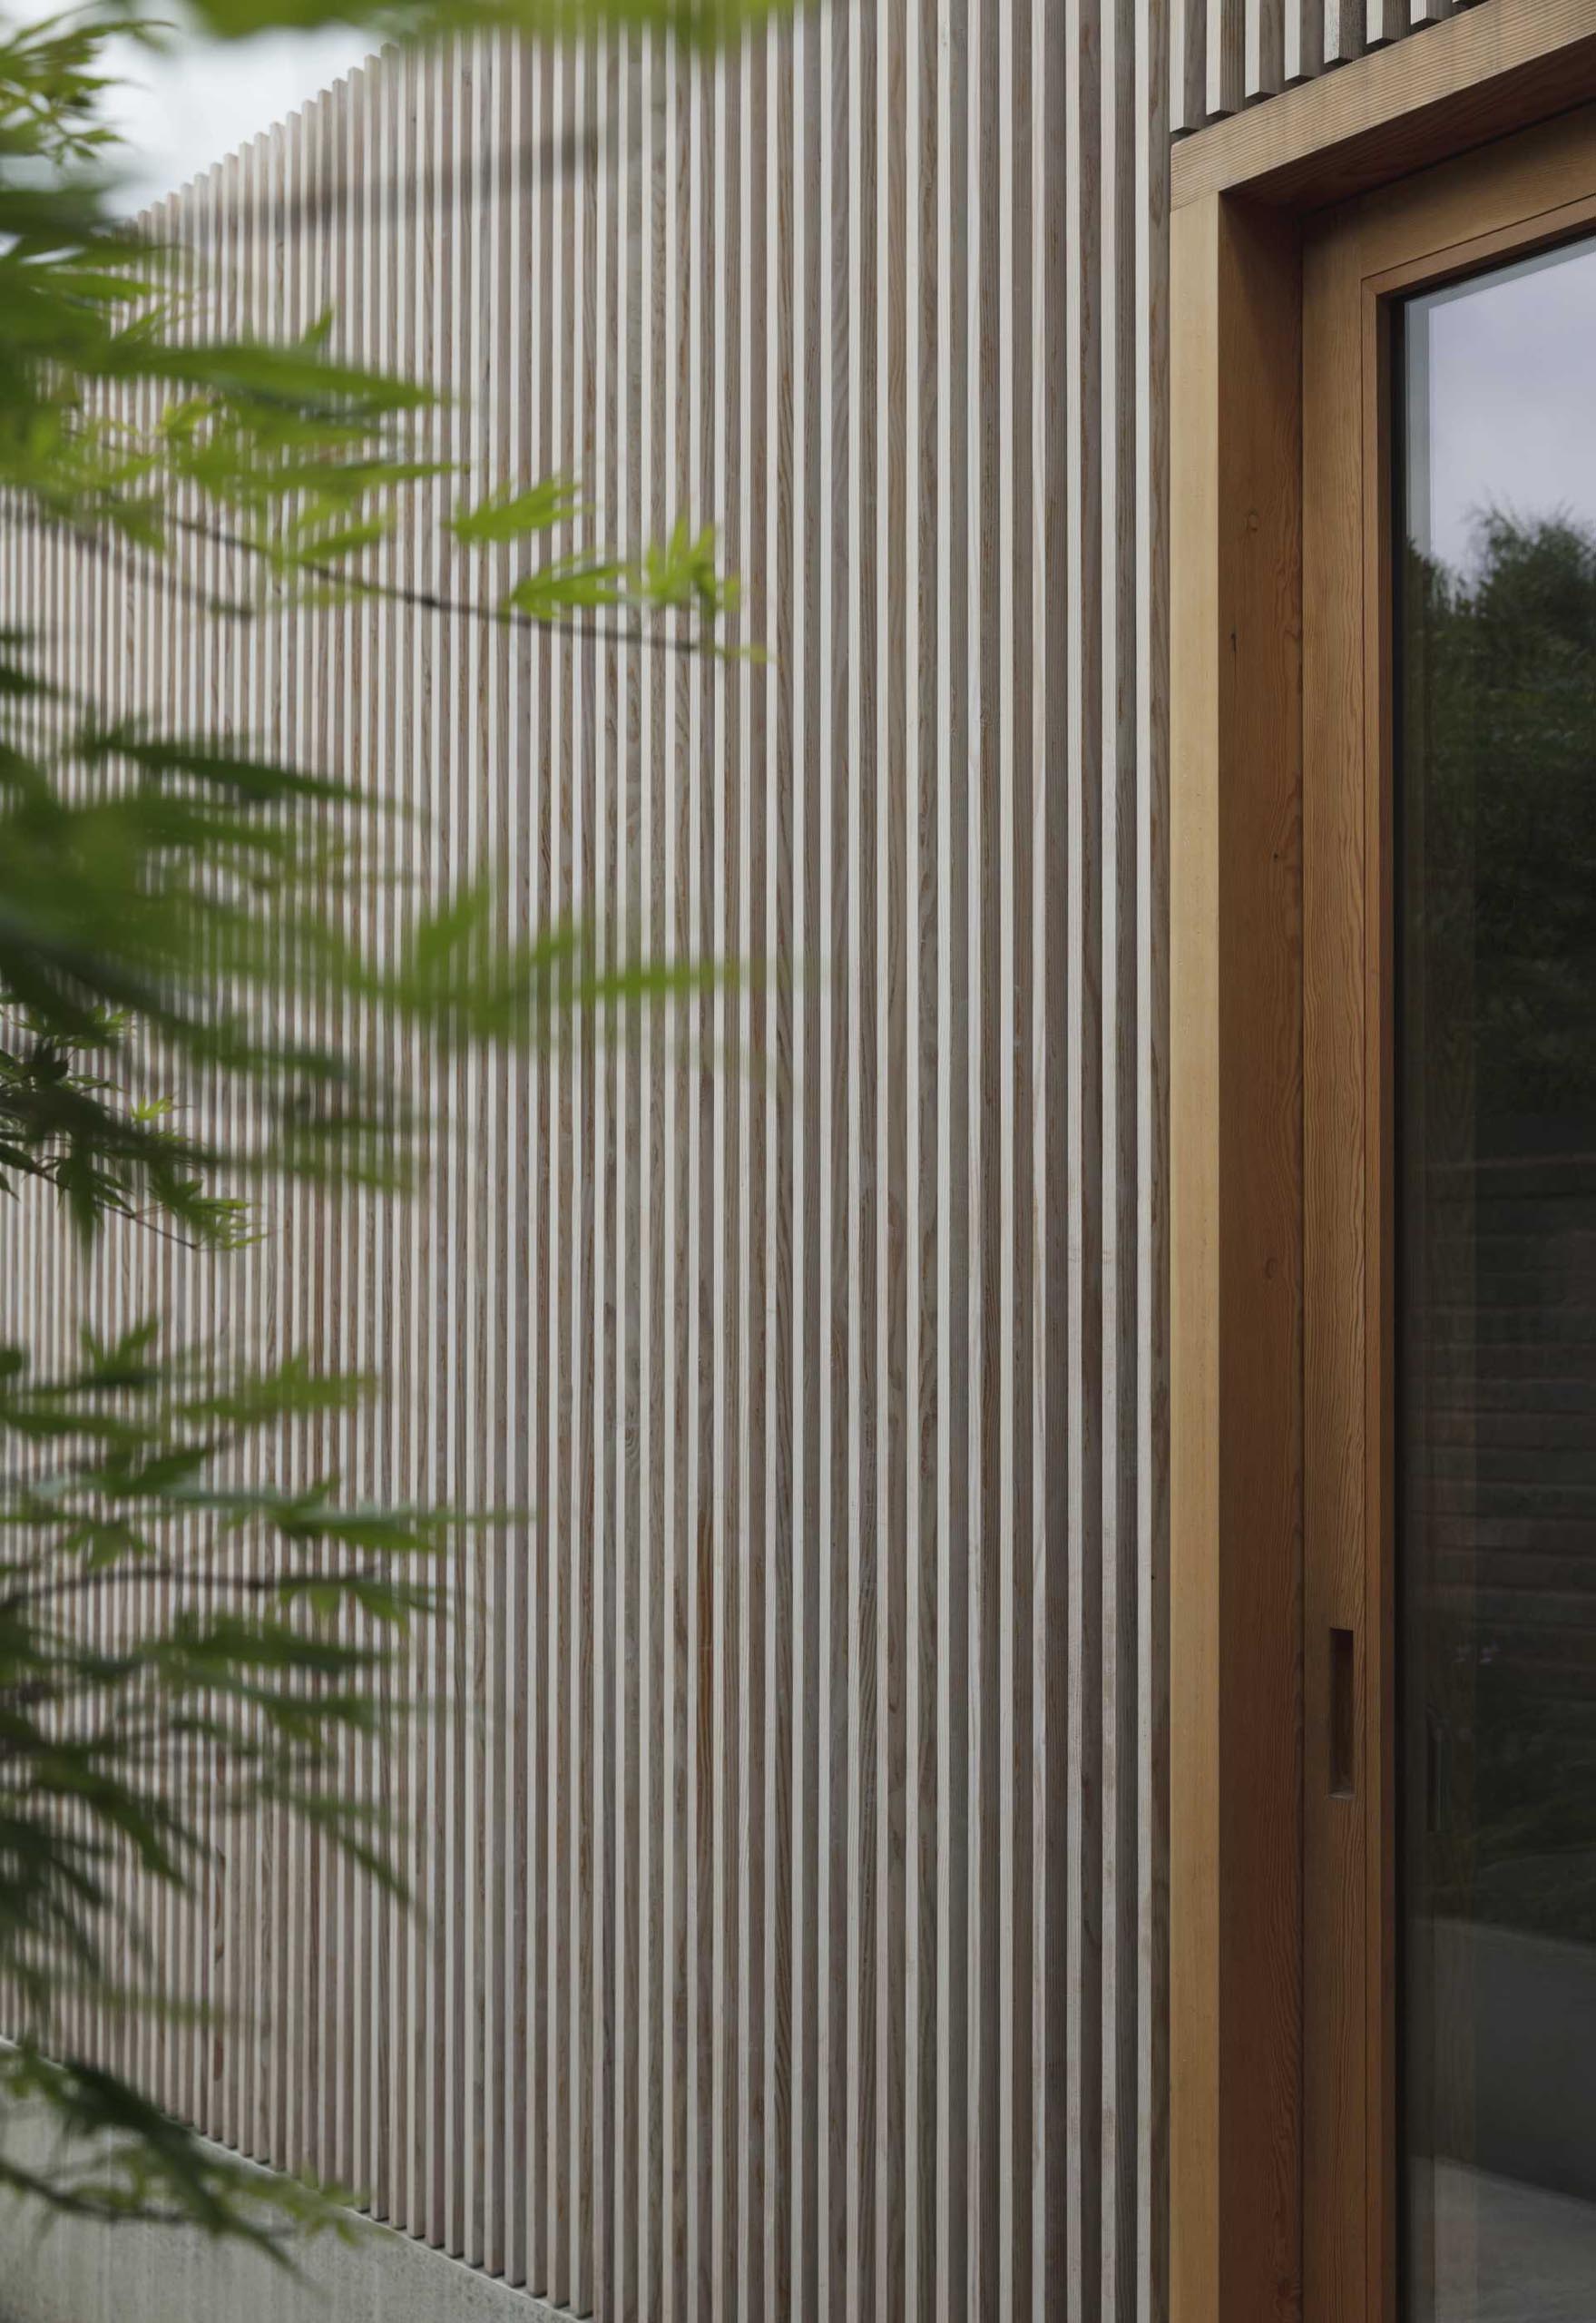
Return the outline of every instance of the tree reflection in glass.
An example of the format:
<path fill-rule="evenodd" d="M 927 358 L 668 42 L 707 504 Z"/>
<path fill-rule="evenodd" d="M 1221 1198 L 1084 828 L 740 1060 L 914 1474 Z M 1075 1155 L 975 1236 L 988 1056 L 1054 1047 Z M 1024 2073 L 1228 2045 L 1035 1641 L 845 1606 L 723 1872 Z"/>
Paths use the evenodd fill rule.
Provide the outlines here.
<path fill-rule="evenodd" d="M 1410 302 L 1400 319 L 1397 697 L 1398 1524 L 1405 2282 L 1413 2323 L 1589 2323 L 1596 2315 L 1596 245 L 1585 242 Z"/>

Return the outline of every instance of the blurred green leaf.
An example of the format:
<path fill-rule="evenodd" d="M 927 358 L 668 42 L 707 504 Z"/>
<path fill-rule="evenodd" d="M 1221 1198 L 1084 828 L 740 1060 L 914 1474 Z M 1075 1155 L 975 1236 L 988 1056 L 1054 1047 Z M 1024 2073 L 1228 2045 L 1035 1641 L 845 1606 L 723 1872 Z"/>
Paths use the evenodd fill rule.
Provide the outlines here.
<path fill-rule="evenodd" d="M 226 1345 L 171 1346 L 152 1317 L 113 1337 L 91 1328 L 59 1359 L 0 1347 L 0 1976 L 16 2001 L 0 2060 L 0 2101 L 44 2106 L 62 2136 L 47 2170 L 0 2157 L 0 2184 L 82 2219 L 167 2218 L 285 2251 L 285 2233 L 348 2225 L 331 2191 L 267 2177 L 209 2147 L 114 2073 L 60 2053 L 65 2000 L 181 2007 L 142 1974 L 152 1898 L 214 1876 L 192 1804 L 203 1796 L 211 1832 L 269 1810 L 291 1817 L 401 1897 L 394 1832 L 348 1779 L 349 1741 L 380 1750 L 429 1708 L 416 1681 L 415 1624 L 446 1619 L 452 1551 L 483 1525 L 525 1526 L 518 1514 L 386 1505 L 350 1494 L 330 1456 L 368 1382 L 327 1377 L 297 1355 L 258 1363 Z M 644 956 L 583 917 L 528 929 L 494 865 L 455 865 L 442 895 L 387 884 L 381 948 L 367 935 L 392 849 L 388 810 L 340 768 L 286 765 L 263 746 L 119 716 L 56 685 L 38 641 L 15 622 L 0 632 L 0 1194 L 43 1187 L 83 1237 L 141 1227 L 224 1251 L 266 1231 L 251 1200 L 271 1176 L 388 1188 L 407 1183 L 433 1124 L 411 1112 L 372 1033 L 400 1022 L 442 1050 L 488 1042 L 555 1047 L 702 985 L 708 967 Z M 185 617 L 259 621 L 299 606 L 397 592 L 374 556 L 418 493 L 457 489 L 428 386 L 348 363 L 329 313 L 289 344 L 211 331 L 202 269 L 106 208 L 103 42 L 116 33 L 160 45 L 156 20 L 137 11 L 0 25 L 0 508 L 6 524 L 50 530 L 78 554 L 162 585 Z M 710 528 L 681 517 L 664 543 L 605 544 L 575 477 L 499 479 L 449 522 L 460 549 L 493 552 L 494 599 L 463 606 L 423 593 L 414 605 L 696 650 L 739 603 Z M 732 35 L 769 13 L 763 0 L 198 1 L 199 23 L 223 36 L 340 20 L 402 37 L 483 25 L 579 39 L 607 26 L 659 30 L 694 46 Z M 229 577 L 201 596 L 173 549 L 198 540 Z"/>
<path fill-rule="evenodd" d="M 547 531 L 575 521 L 592 512 L 583 504 L 575 480 L 563 475 L 547 478 L 522 490 L 508 486 L 488 495 L 473 509 L 455 515 L 450 523 L 455 537 L 465 545 L 485 545 L 507 543 L 533 532 Z"/>

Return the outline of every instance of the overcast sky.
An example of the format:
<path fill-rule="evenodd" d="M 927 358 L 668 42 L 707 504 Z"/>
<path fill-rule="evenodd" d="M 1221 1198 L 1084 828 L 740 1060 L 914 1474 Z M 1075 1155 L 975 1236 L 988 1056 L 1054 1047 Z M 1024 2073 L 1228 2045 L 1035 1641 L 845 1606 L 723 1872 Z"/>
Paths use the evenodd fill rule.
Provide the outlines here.
<path fill-rule="evenodd" d="M 300 106 L 364 59 L 373 45 L 369 33 L 335 25 L 308 34 L 275 33 L 234 44 L 190 40 L 170 56 L 134 51 L 126 69 L 137 81 L 125 90 L 118 123 L 130 143 L 127 162 L 132 176 L 125 201 L 130 210 L 180 186 Z"/>
<path fill-rule="evenodd" d="M 1429 525 L 1432 547 L 1456 569 L 1471 562 L 1471 538 L 1480 512 L 1493 509 L 1527 520 L 1562 514 L 1596 527 L 1596 425 L 1592 424 L 1596 365 L 1596 241 L 1586 241 L 1420 302 L 1428 314 Z"/>
<path fill-rule="evenodd" d="M 123 41 L 109 44 L 109 65 L 123 83 L 107 115 L 130 142 L 119 166 L 125 181 L 119 205 L 131 211 L 181 185 L 304 103 L 364 59 L 375 46 L 371 33 L 333 25 L 307 34 L 279 33 L 230 44 L 184 37 L 164 54 Z M 35 19 L 54 13 L 60 0 L 13 0 L 13 16 Z M 181 15 L 179 5 L 166 4 L 152 11 L 167 21 Z"/>

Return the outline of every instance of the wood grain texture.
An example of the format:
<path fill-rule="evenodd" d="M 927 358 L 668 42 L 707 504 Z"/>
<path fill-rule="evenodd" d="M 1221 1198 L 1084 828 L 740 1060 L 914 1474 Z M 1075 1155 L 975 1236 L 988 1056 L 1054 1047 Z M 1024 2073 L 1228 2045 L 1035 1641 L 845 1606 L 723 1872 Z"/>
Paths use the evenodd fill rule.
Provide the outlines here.
<path fill-rule="evenodd" d="M 352 1766 L 394 1808 L 422 1910 L 411 1917 L 275 1821 L 221 1839 L 207 1891 L 154 1930 L 164 1974 L 224 2006 L 216 2039 L 98 2013 L 74 2036 L 246 2152 L 354 2181 L 377 2215 L 495 2274 L 607 2318 L 1093 2317 L 1160 2323 L 1170 2311 L 1169 1793 L 1250 1747 L 1211 1699 L 1170 1767 L 1170 1509 L 1235 1510 L 1243 1468 L 1170 1486 L 1170 1007 L 1187 1026 L 1219 959 L 1169 975 L 1170 828 L 1198 794 L 1169 764 L 1170 129 L 1251 101 L 1367 43 L 1365 10 L 1285 0 L 863 0 L 782 20 L 713 67 L 636 39 L 554 54 L 491 37 L 378 58 L 160 209 L 201 260 L 219 322 L 273 330 L 334 307 L 342 346 L 449 388 L 445 443 L 469 481 L 572 468 L 624 544 L 713 520 L 769 660 L 705 661 L 448 618 L 389 599 L 249 625 L 185 620 L 136 575 L 16 529 L 0 542 L 8 603 L 43 611 L 56 662 L 124 714 L 206 715 L 386 788 L 397 803 L 367 932 L 391 949 L 401 897 L 491 850 L 526 927 L 584 908 L 660 955 L 740 956 L 750 974 L 550 1054 L 450 1061 L 385 1027 L 383 1065 L 445 1124 L 416 1201 L 273 1192 L 261 1240 L 223 1264 L 119 1238 L 85 1260 L 34 1201 L 6 1220 L 6 1333 L 147 1310 L 385 1376 L 381 1402 L 279 1448 L 281 1466 L 340 1467 L 359 1493 L 500 1502 L 531 1516 L 457 1553 L 452 1626 L 416 1649 L 441 1713 Z M 446 549 L 439 484 L 372 562 L 383 584 L 486 596 L 508 565 Z M 1237 1128 L 1213 1188 L 1266 1220 L 1292 1164 L 1271 1132 L 1254 1163 Z M 1214 2164 L 1274 2184 L 1273 2087 L 1252 2131 L 1215 2120 Z M 1237 1276 L 1285 1382 L 1290 1279 L 1254 1283 Z M 1290 1970 L 1267 1950 L 1236 1967 L 1278 1999 Z M 189 579 L 234 586 L 226 553 L 195 547 Z M 1276 1575 L 1251 1613 L 1287 1621 Z"/>
<path fill-rule="evenodd" d="M 1369 0 L 1368 18 L 1331 0 L 1289 0 L 1306 17 L 1322 15 L 1322 43 L 1297 42 L 1294 59 L 1305 79 L 1273 103 L 1239 112 L 1210 103 L 1208 114 L 1233 113 L 1206 128 L 1190 109 L 1176 124 L 1198 132 L 1175 146 L 1172 198 L 1177 206 L 1229 190 L 1296 209 L 1334 202 L 1596 96 L 1596 30 L 1587 0 L 1483 0 L 1433 25 L 1433 36 L 1414 42 L 1400 35 L 1433 24 L 1429 16 L 1406 20 L 1385 0 Z M 1323 64 L 1355 59 L 1353 70 L 1316 74 L 1315 54 Z"/>
<path fill-rule="evenodd" d="M 1180 747 L 1180 779 L 1170 787 L 1170 849 L 1181 883 L 1170 926 L 1170 1139 L 1181 1161 L 1171 1180 L 1170 1242 L 1171 1432 L 1170 1631 L 1181 1648 L 1170 1669 L 1170 1727 L 1181 1739 L 1170 1769 L 1170 1923 L 1171 2285 L 1173 2312 L 1203 2319 L 1220 2314 L 1219 2021 L 1214 2005 L 1220 1965 L 1220 1761 L 1216 1679 L 1221 1651 L 1216 1565 L 1219 1506 L 1219 669 L 1207 613 L 1218 595 L 1220 357 L 1216 286 L 1220 205 L 1213 200 L 1179 211 L 1173 220 L 1170 386 L 1175 422 L 1172 437 L 1170 669 L 1172 733 Z"/>
<path fill-rule="evenodd" d="M 1174 2312 L 1190 2318 L 1295 2315 L 1300 2299 L 1302 1229 L 1300 779 L 1300 358 L 1293 226 L 1214 198 L 1176 212 L 1171 666 L 1175 779 L 1172 797 L 1171 1137 L 1178 1154 L 1172 1225 L 1171 1767 L 1172 2211 Z"/>
<path fill-rule="evenodd" d="M 1366 1389 L 1368 1364 L 1366 1171 L 1367 916 L 1377 899 L 1366 892 L 1363 723 L 1365 635 L 1363 315 L 1356 213 L 1309 244 L 1304 264 L 1305 821 L 1305 1255 L 1309 1326 L 1305 1353 L 1307 1420 L 1305 1510 L 1305 1875 L 1313 1904 L 1305 1924 L 1305 2180 L 1317 2191 L 1306 2210 L 1304 2261 L 1310 2312 L 1329 2316 L 1363 2305 L 1368 2254 L 1365 2188 L 1369 2079 L 1364 2004 L 1364 1959 L 1369 1900 L 1365 1850 L 1369 1763 L 1366 1722 L 1356 1729 L 1350 1796 L 1337 1796 L 1328 1764 L 1331 1628 L 1352 1632 L 1356 1698 L 1365 1705 L 1384 1654 L 1366 1597 Z"/>

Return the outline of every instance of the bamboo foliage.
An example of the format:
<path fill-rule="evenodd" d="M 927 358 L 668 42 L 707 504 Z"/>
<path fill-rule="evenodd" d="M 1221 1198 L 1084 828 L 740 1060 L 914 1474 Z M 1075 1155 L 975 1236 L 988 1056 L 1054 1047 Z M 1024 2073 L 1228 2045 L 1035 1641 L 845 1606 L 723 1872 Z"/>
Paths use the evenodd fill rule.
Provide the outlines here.
<path fill-rule="evenodd" d="M 202 255 L 229 325 L 303 328 L 330 305 L 346 351 L 448 395 L 448 456 L 479 484 L 569 474 L 620 540 L 668 539 L 681 509 L 715 524 L 744 595 L 729 635 L 767 653 L 692 658 L 471 617 L 507 571 L 500 544 L 447 544 L 442 480 L 370 568 L 397 592 L 247 623 L 188 614 L 38 533 L 5 535 L 5 587 L 46 612 L 62 661 L 122 707 L 178 704 L 394 794 L 393 870 L 426 889 L 485 847 L 530 928 L 583 909 L 660 955 L 740 960 L 751 972 L 551 1052 L 449 1054 L 395 1030 L 384 1067 L 444 1128 L 424 1189 L 406 1205 L 357 1184 L 280 1197 L 260 1240 L 220 1256 L 115 1240 L 85 1259 L 37 1196 L 6 1219 L 5 1330 L 35 1338 L 87 1307 L 110 1330 L 152 1305 L 387 1379 L 384 1401 L 338 1416 L 328 1451 L 361 1491 L 526 1512 L 455 1551 L 453 1622 L 425 1634 L 439 1716 L 412 1729 L 390 1779 L 421 1910 L 412 1916 L 286 1825 L 220 1847 L 202 1910 L 172 1906 L 162 1938 L 170 1977 L 224 2011 L 216 2033 L 94 2017 L 83 2038 L 228 2145 L 364 2188 L 373 2212 L 489 2271 L 600 2318 L 1161 2316 L 1166 2312 L 1166 222 L 1169 134 L 1358 46 L 1315 0 L 1261 14 L 1218 1 L 856 0 L 769 25 L 718 64 L 637 40 L 545 52 L 494 34 L 379 57 L 164 206 L 154 222 Z M 220 591 L 226 552 L 196 543 L 190 577 Z M 380 947 L 393 885 L 368 904 Z"/>

